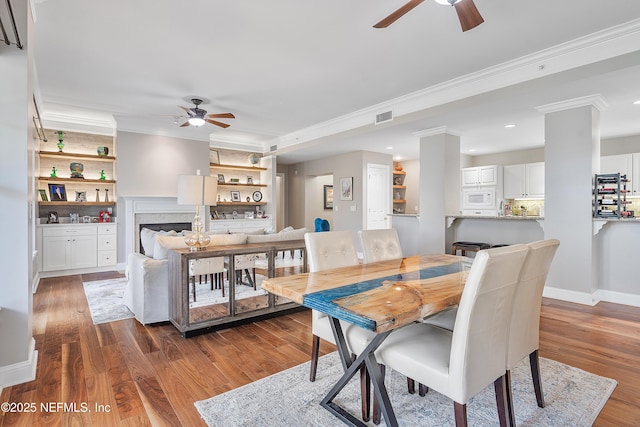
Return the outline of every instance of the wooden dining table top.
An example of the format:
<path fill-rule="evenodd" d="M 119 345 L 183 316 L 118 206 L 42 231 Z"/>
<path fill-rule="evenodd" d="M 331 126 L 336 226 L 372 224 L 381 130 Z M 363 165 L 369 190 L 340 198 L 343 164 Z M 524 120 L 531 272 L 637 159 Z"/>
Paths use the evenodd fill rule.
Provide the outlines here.
<path fill-rule="evenodd" d="M 470 264 L 469 258 L 443 254 L 423 255 L 340 268 L 267 279 L 262 282 L 262 289 L 328 315 L 378 333 L 397 328 L 441 311 L 458 304 L 463 290 Z"/>

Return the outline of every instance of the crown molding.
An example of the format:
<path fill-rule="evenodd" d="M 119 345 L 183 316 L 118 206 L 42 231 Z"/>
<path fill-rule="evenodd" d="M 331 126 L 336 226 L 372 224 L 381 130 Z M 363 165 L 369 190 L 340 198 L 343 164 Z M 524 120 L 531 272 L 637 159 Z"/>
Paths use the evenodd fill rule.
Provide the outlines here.
<path fill-rule="evenodd" d="M 419 138 L 432 136 L 436 135 L 447 134 L 460 137 L 462 133 L 446 126 L 437 127 L 411 133 L 415 136 Z"/>
<path fill-rule="evenodd" d="M 604 98 L 599 94 L 592 95 L 581 97 L 540 106 L 534 108 L 538 111 L 545 114 L 577 108 L 588 106 L 592 106 L 600 111 L 605 110 L 608 106 L 608 104 Z"/>
<path fill-rule="evenodd" d="M 92 118 L 66 114 L 51 112 L 45 112 L 41 114 L 44 128 L 49 128 L 62 130 L 95 134 L 114 136 L 116 131 L 116 123 L 114 119 L 104 119 Z"/>
<path fill-rule="evenodd" d="M 210 146 L 214 148 L 222 148 L 241 151 L 265 153 L 269 151 L 268 144 L 265 142 L 244 140 L 218 136 L 211 133 L 210 138 Z"/>
<path fill-rule="evenodd" d="M 281 136 L 270 141 L 270 145 L 277 144 L 279 148 L 288 147 L 366 126 L 373 126 L 376 114 L 382 111 L 394 110 L 394 119 L 440 105 L 558 73 L 637 51 L 640 44 L 640 18 L 586 36 L 472 73 L 390 100 Z"/>

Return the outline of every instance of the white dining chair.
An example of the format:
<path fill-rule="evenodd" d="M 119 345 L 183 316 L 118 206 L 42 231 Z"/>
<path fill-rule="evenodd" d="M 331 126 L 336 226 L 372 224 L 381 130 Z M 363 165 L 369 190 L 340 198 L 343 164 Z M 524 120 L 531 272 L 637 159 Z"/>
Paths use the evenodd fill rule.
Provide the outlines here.
<path fill-rule="evenodd" d="M 456 426 L 466 426 L 466 405 L 470 398 L 493 382 L 496 393 L 496 399 L 501 426 L 508 424 L 508 416 L 505 371 L 510 318 L 516 289 L 528 249 L 527 245 L 514 245 L 505 247 L 479 251 L 469 272 L 457 312 L 455 327 L 453 331 L 423 323 L 416 323 L 393 331 L 374 353 L 378 362 L 454 400 Z M 368 334 L 364 334 L 355 328 L 350 328 L 346 337 L 351 350 L 356 353 L 363 350 L 370 340 Z"/>
<path fill-rule="evenodd" d="M 389 229 L 361 230 L 358 233 L 363 252 L 364 263 L 370 263 L 372 262 L 403 258 L 403 254 L 398 235 L 395 229 Z"/>
<path fill-rule="evenodd" d="M 204 275 L 210 280 L 211 290 L 217 289 L 219 287 L 224 298 L 224 257 L 213 257 L 211 258 L 202 258 L 189 260 L 188 268 L 193 290 L 193 301 L 196 302 L 196 277 Z"/>
<path fill-rule="evenodd" d="M 529 356 L 530 365 L 534 389 L 538 406 L 542 408 L 545 406 L 540 373 L 538 352 L 539 344 L 539 327 L 542 296 L 550 266 L 560 242 L 556 239 L 550 239 L 528 243 L 529 251 L 523 267 L 519 284 L 516 290 L 510 322 L 506 369 L 507 393 L 509 408 L 509 413 L 513 426 L 515 421 L 512 399 L 512 392 L 510 370 L 524 358 Z M 454 330 L 456 318 L 456 309 L 451 309 L 428 318 L 423 322 L 450 330 Z"/>
<path fill-rule="evenodd" d="M 310 273 L 336 268 L 355 265 L 359 263 L 356 250 L 355 240 L 352 231 L 326 231 L 328 232 L 306 233 L 304 237 Z M 310 381 L 315 381 L 318 361 L 320 341 L 321 338 L 335 345 L 335 341 L 329 318 L 324 314 L 312 309 L 312 346 L 310 376 Z"/>

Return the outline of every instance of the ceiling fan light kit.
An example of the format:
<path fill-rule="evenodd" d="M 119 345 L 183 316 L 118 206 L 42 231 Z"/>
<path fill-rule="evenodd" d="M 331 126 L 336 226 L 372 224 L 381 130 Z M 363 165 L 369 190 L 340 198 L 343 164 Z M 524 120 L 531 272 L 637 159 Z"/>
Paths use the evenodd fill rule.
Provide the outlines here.
<path fill-rule="evenodd" d="M 483 23 L 484 21 L 472 0 L 435 0 L 438 4 L 445 5 L 450 5 L 455 7 L 460 23 L 463 32 L 470 30 Z M 374 25 L 374 28 L 386 28 L 424 1 L 425 0 L 410 0 L 410 1 Z"/>
<path fill-rule="evenodd" d="M 231 126 L 229 124 L 223 123 L 212 119 L 217 118 L 236 118 L 232 113 L 219 113 L 207 114 L 206 110 L 199 108 L 199 106 L 203 101 L 200 99 L 195 98 L 190 101 L 196 106 L 192 108 L 178 106 L 187 113 L 186 121 L 179 127 L 185 127 L 190 126 L 199 127 L 207 123 L 215 125 L 224 128 Z"/>

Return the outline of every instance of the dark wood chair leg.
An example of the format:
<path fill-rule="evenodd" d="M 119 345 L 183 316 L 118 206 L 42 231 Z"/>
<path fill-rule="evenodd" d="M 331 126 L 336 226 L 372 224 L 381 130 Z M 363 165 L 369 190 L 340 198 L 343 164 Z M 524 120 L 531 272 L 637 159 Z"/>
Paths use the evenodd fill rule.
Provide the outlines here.
<path fill-rule="evenodd" d="M 424 397 L 428 393 L 429 389 L 428 387 L 420 383 L 418 385 L 418 390 L 419 396 Z"/>
<path fill-rule="evenodd" d="M 408 393 L 411 394 L 415 394 L 415 381 L 411 378 L 407 377 L 407 383 Z"/>
<path fill-rule="evenodd" d="M 454 409 L 455 415 L 456 427 L 467 427 L 467 413 L 466 404 L 461 404 L 457 402 L 454 401 Z"/>
<path fill-rule="evenodd" d="M 534 350 L 529 356 L 532 375 L 534 388 L 536 396 L 537 403 L 540 408 L 544 408 L 545 406 L 544 398 L 541 379 L 539 363 L 538 350 Z"/>
<path fill-rule="evenodd" d="M 503 375 L 494 381 L 494 386 L 496 398 L 497 410 L 501 427 L 506 427 L 510 426 L 510 421 L 508 413 L 507 397 L 505 375 Z"/>
<path fill-rule="evenodd" d="M 372 409 L 373 413 L 372 420 L 374 424 L 379 425 L 381 421 L 381 408 L 377 397 L 374 393 L 373 400 L 373 405 Z M 379 366 L 383 380 L 384 381 L 385 372 L 386 370 L 386 366 L 382 364 L 379 364 Z"/>
<path fill-rule="evenodd" d="M 319 354 L 320 337 L 313 335 L 312 340 L 311 362 L 310 367 L 310 376 L 309 378 L 311 382 L 314 382 L 316 378 L 317 367 Z"/>
<path fill-rule="evenodd" d="M 371 404 L 370 395 L 371 397 L 371 384 L 370 377 L 365 365 L 360 367 L 360 375 L 361 397 L 361 407 L 362 417 L 363 421 L 367 422 L 370 418 Z M 352 353 L 352 362 L 356 360 L 356 355 Z"/>
<path fill-rule="evenodd" d="M 224 278 L 224 272 L 221 272 L 220 274 L 219 272 L 221 293 L 222 297 L 226 296 L 225 295 Z"/>
<path fill-rule="evenodd" d="M 505 374 L 506 401 L 509 420 L 509 424 L 512 426 L 515 426 L 515 414 L 513 406 L 513 399 L 512 392 L 511 377 L 510 370 L 507 370 Z"/>
<path fill-rule="evenodd" d="M 193 297 L 193 301 L 196 302 L 196 281 L 195 276 L 192 276 L 191 279 L 192 279 Z"/>
<path fill-rule="evenodd" d="M 256 290 L 257 290 L 256 273 L 256 269 L 254 268 L 252 268 L 252 273 L 253 285 L 253 289 Z"/>

